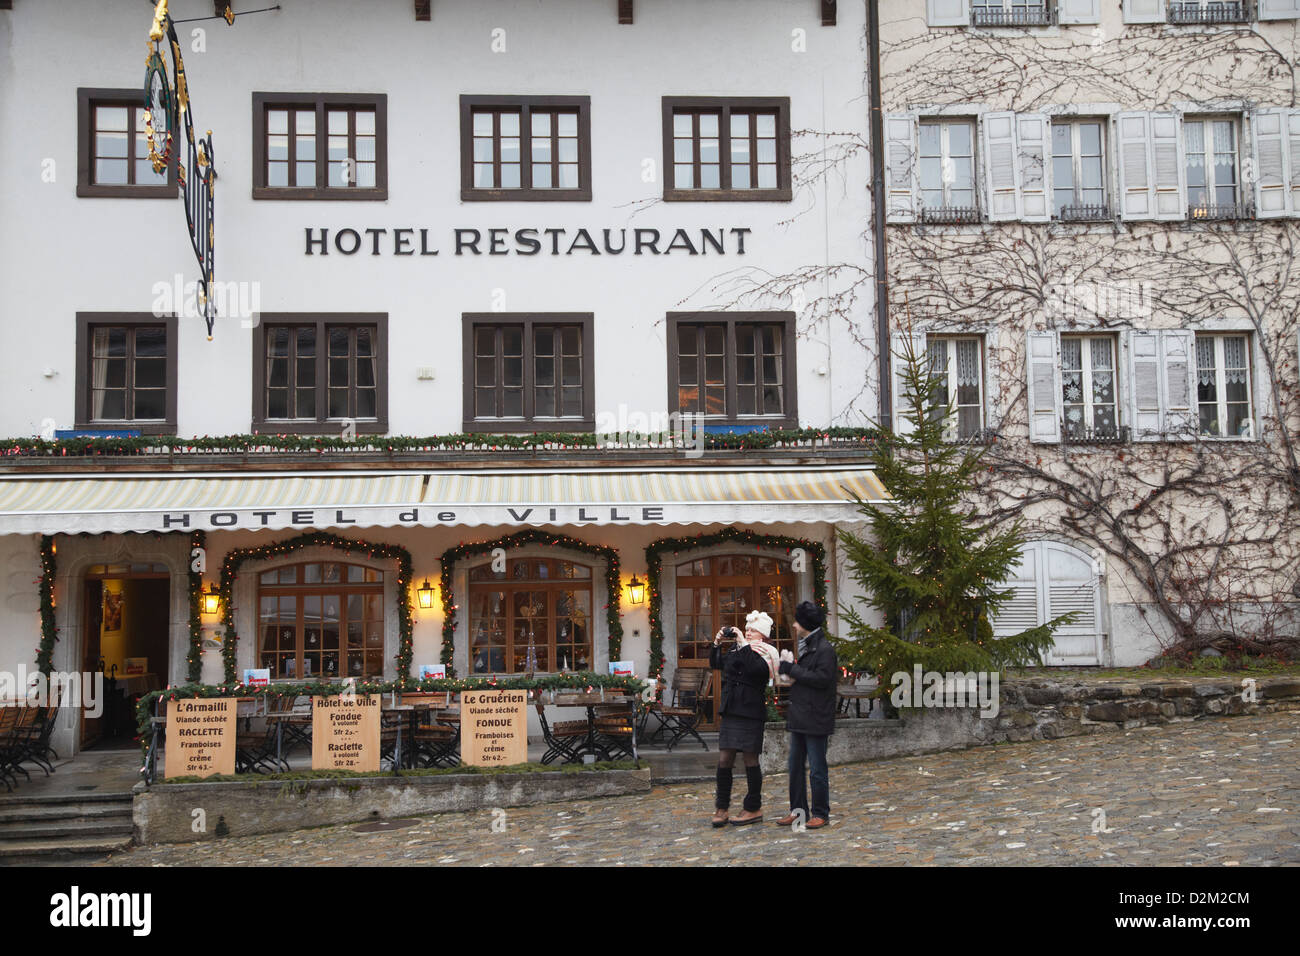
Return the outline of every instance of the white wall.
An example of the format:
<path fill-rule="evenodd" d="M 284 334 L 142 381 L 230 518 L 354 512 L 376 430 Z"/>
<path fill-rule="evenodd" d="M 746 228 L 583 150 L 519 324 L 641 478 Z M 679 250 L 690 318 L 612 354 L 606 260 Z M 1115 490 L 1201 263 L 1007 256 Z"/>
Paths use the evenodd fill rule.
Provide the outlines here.
<path fill-rule="evenodd" d="M 613 5 L 580 0 L 516 0 L 436 4 L 432 23 L 415 23 L 410 0 L 285 0 L 282 12 L 180 26 L 182 40 L 203 28 L 207 51 L 183 50 L 198 129 L 212 129 L 218 168 L 215 239 L 217 280 L 257 283 L 262 311 L 379 311 L 389 313 L 390 432 L 423 435 L 461 430 L 461 313 L 493 310 L 496 289 L 505 294 L 504 311 L 581 311 L 595 313 L 596 410 L 666 410 L 665 312 L 676 309 L 725 307 L 732 301 L 736 268 L 778 276 L 838 262 L 870 263 L 867 237 L 869 161 L 859 150 L 828 178 L 796 187 L 792 203 L 662 203 L 660 182 L 642 182 L 643 160 L 662 164 L 661 95 L 789 95 L 794 129 L 866 135 L 862 4 L 843 4 L 837 27 L 821 27 L 816 2 L 659 0 L 638 5 L 634 26 L 618 26 Z M 150 7 L 140 0 L 55 3 L 20 2 L 0 16 L 0 258 L 0 377 L 6 382 L 0 434 L 34 434 L 46 417 L 71 426 L 75 385 L 74 321 L 77 311 L 151 311 L 154 284 L 197 272 L 179 201 L 76 197 L 77 87 L 141 87 Z M 386 202 L 252 201 L 252 91 L 374 92 L 388 94 L 389 198 Z M 591 96 L 593 202 L 460 203 L 458 103 L 461 93 L 572 94 Z M 750 228 L 745 256 L 453 256 L 453 228 Z M 179 324 L 179 432 L 183 435 L 243 433 L 250 429 L 252 334 L 236 320 L 221 321 L 210 344 L 198 318 Z M 855 409 L 868 369 L 866 351 L 852 343 L 852 326 L 869 327 L 870 283 L 851 311 L 832 326 L 809 327 L 806 311 L 797 353 L 800 420 L 810 425 L 862 423 Z M 438 257 L 304 256 L 306 228 L 428 227 L 442 252 Z M 179 0 L 171 6 L 176 19 L 212 15 L 210 2 Z M 793 153 L 819 153 L 831 140 L 795 136 Z M 496 28 L 505 29 L 506 53 L 490 50 Z M 792 52 L 794 30 L 806 31 L 807 52 Z M 417 382 L 417 366 L 434 366 L 436 380 Z M 55 182 L 41 181 L 44 161 L 55 161 Z M 810 303 L 826 286 L 814 282 L 803 294 Z M 787 298 L 752 305 L 788 309 Z"/>

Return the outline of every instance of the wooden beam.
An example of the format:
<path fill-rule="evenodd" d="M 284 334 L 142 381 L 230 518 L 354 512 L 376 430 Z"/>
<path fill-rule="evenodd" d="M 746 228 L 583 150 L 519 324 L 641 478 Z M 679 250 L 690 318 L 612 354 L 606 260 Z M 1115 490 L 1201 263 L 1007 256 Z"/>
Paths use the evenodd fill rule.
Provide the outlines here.
<path fill-rule="evenodd" d="M 230 0 L 214 0 L 214 16 L 224 16 L 227 5 Z"/>
<path fill-rule="evenodd" d="M 414 0 L 415 21 L 431 21 L 431 0 Z"/>
<path fill-rule="evenodd" d="M 618 24 L 633 24 L 634 14 L 634 0 L 618 0 L 617 8 Z"/>
<path fill-rule="evenodd" d="M 0 0 L 0 9 L 6 9 L 4 10 L 12 9 L 12 0 Z"/>
<path fill-rule="evenodd" d="M 837 0 L 820 0 L 822 26 L 835 26 L 837 22 Z"/>

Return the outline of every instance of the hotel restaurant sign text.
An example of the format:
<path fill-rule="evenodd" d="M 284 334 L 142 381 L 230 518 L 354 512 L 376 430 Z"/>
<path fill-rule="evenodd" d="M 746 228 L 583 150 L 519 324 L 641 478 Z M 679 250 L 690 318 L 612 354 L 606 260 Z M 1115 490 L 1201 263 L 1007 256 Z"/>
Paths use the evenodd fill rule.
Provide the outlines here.
<path fill-rule="evenodd" d="M 165 531 L 218 528 L 243 528 L 330 527 L 351 525 L 416 526 L 468 524 L 576 524 L 663 523 L 672 521 L 662 505 L 570 505 L 553 507 L 477 505 L 468 508 L 424 506 L 406 508 L 375 506 L 344 508 L 329 507 L 215 511 L 165 511 L 158 515 L 158 529 Z"/>
<path fill-rule="evenodd" d="M 453 228 L 448 246 L 456 256 L 552 255 L 671 255 L 746 254 L 746 237 L 753 229 L 742 227 L 706 228 L 663 230 L 656 228 L 611 229 L 519 228 Z M 437 236 L 430 237 L 431 229 L 415 227 L 330 229 L 305 227 L 305 255 L 437 256 L 440 252 Z"/>

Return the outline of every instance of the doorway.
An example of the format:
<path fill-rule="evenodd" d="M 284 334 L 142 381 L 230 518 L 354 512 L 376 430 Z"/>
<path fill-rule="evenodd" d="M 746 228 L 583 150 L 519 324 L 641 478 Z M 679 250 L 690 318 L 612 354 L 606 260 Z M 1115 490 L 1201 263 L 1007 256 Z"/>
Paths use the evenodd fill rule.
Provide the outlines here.
<path fill-rule="evenodd" d="M 148 564 L 93 566 L 84 580 L 84 633 L 82 671 L 103 674 L 102 706 L 82 709 L 80 749 L 135 747 L 136 723 L 136 704 L 142 695 L 164 686 L 169 664 L 170 574 L 164 565 Z"/>

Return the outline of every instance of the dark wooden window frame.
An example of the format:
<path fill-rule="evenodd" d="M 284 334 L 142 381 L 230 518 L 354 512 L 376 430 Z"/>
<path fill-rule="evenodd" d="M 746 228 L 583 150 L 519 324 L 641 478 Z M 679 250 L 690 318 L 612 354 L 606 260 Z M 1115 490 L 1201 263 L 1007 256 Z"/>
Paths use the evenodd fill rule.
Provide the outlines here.
<path fill-rule="evenodd" d="M 586 96 L 524 96 L 460 95 L 461 179 L 461 201 L 592 201 L 592 183 L 590 98 Z M 578 151 L 579 187 L 575 189 L 535 188 L 531 187 L 531 112 L 534 107 L 546 109 L 576 109 L 578 124 Z M 520 146 L 521 164 L 519 188 L 475 188 L 473 179 L 473 110 L 480 107 L 502 110 L 520 109 Z"/>
<path fill-rule="evenodd" d="M 174 315 L 157 316 L 151 313 L 131 312 L 79 312 L 76 316 L 76 353 L 75 364 L 76 388 L 74 406 L 75 428 L 79 430 L 133 430 L 145 435 L 175 435 L 177 428 L 178 358 L 177 354 L 178 332 L 178 318 Z M 165 330 L 167 355 L 165 419 L 136 422 L 130 419 L 114 420 L 95 420 L 91 418 L 91 332 L 95 327 L 120 327 L 162 326 Z"/>
<path fill-rule="evenodd" d="M 257 433 L 324 435 L 340 433 L 344 418 L 328 418 L 328 339 L 326 332 L 331 327 L 374 326 L 376 331 L 376 417 L 372 419 L 356 419 L 356 433 L 361 434 L 385 434 L 388 430 L 388 313 L 262 313 L 260 322 L 253 330 L 252 409 L 252 432 Z M 265 417 L 266 397 L 266 328 L 282 326 L 315 326 L 317 331 L 316 366 L 317 415 L 315 419 L 269 419 Z"/>
<path fill-rule="evenodd" d="M 790 97 L 698 97 L 664 96 L 662 101 L 664 201 L 708 201 L 790 202 L 792 198 Z M 731 189 L 730 136 L 730 117 L 732 110 L 747 112 L 758 110 L 776 110 L 777 188 Z M 674 186 L 673 116 L 679 111 L 715 111 L 719 116 L 720 189 L 681 189 Z"/>
<path fill-rule="evenodd" d="M 595 430 L 594 393 L 594 356 L 593 313 L 489 313 L 463 313 L 463 431 L 468 432 L 528 432 L 545 431 L 588 432 Z M 530 412 L 534 408 L 533 326 L 579 325 L 582 337 L 583 411 L 581 418 L 540 418 Z M 520 418 L 475 418 L 474 335 L 476 328 L 484 326 L 496 327 L 514 325 L 523 327 L 524 370 L 523 383 L 524 415 Z"/>
<path fill-rule="evenodd" d="M 667 355 L 668 412 L 680 411 L 677 400 L 679 381 L 679 325 L 721 324 L 726 326 L 726 356 L 725 361 L 727 414 L 723 416 L 705 416 L 705 424 L 764 425 L 781 428 L 798 428 L 796 341 L 795 312 L 671 312 L 667 314 Z M 736 370 L 736 337 L 735 328 L 737 324 L 783 324 L 782 368 L 785 412 L 782 416 L 742 416 L 736 413 L 739 402 Z"/>
<path fill-rule="evenodd" d="M 114 184 L 96 184 L 93 180 L 95 135 L 94 126 L 95 108 L 99 106 L 120 106 L 129 108 L 143 108 L 143 95 L 140 87 L 134 88 L 78 88 L 78 122 L 77 177 L 76 196 L 86 198 L 143 198 L 156 199 L 175 198 L 178 194 L 177 171 L 177 150 L 174 145 L 169 163 L 166 183 L 154 185 Z M 133 175 L 135 136 L 128 130 L 128 174 Z M 128 126 L 133 123 L 134 111 L 128 114 Z"/>
<path fill-rule="evenodd" d="M 253 199 L 292 200 L 382 201 L 388 199 L 388 171 L 387 94 L 280 93 L 254 92 L 252 96 L 252 147 Z M 316 118 L 315 186 L 271 187 L 267 185 L 267 111 L 272 108 L 314 110 Z M 328 110 L 366 108 L 375 110 L 375 187 L 328 187 Z"/>
<path fill-rule="evenodd" d="M 469 669 L 471 676 L 486 674 L 525 674 L 525 668 L 516 668 L 515 659 L 521 648 L 514 631 L 521 621 L 515 614 L 513 595 L 522 592 L 543 592 L 547 594 L 546 620 L 547 625 L 547 641 L 535 643 L 547 651 L 547 667 L 538 669 L 539 673 L 559 673 L 558 648 L 564 645 L 559 641 L 555 625 L 559 616 L 555 611 L 557 593 L 565 591 L 586 591 L 593 611 L 586 625 L 590 655 L 589 667 L 593 669 L 596 651 L 595 622 L 597 565 L 566 557 L 540 559 L 561 561 L 586 568 L 589 572 L 587 578 L 520 578 L 512 576 L 517 561 L 539 560 L 527 557 L 509 558 L 504 578 L 473 581 L 472 572 L 483 563 L 471 568 L 466 590 L 470 603 L 468 616 L 470 659 Z M 505 635 L 504 654 L 507 668 L 500 671 L 474 669 L 474 654 L 473 633 L 476 620 L 473 614 L 473 598 L 477 593 L 503 592 L 504 598 L 502 612 L 499 616 L 504 621 Z M 567 661 L 570 671 L 576 668 L 575 660 Z M 502 645 L 478 645 L 489 650 L 489 657 L 492 648 Z M 526 656 L 527 640 L 521 645 Z"/>

